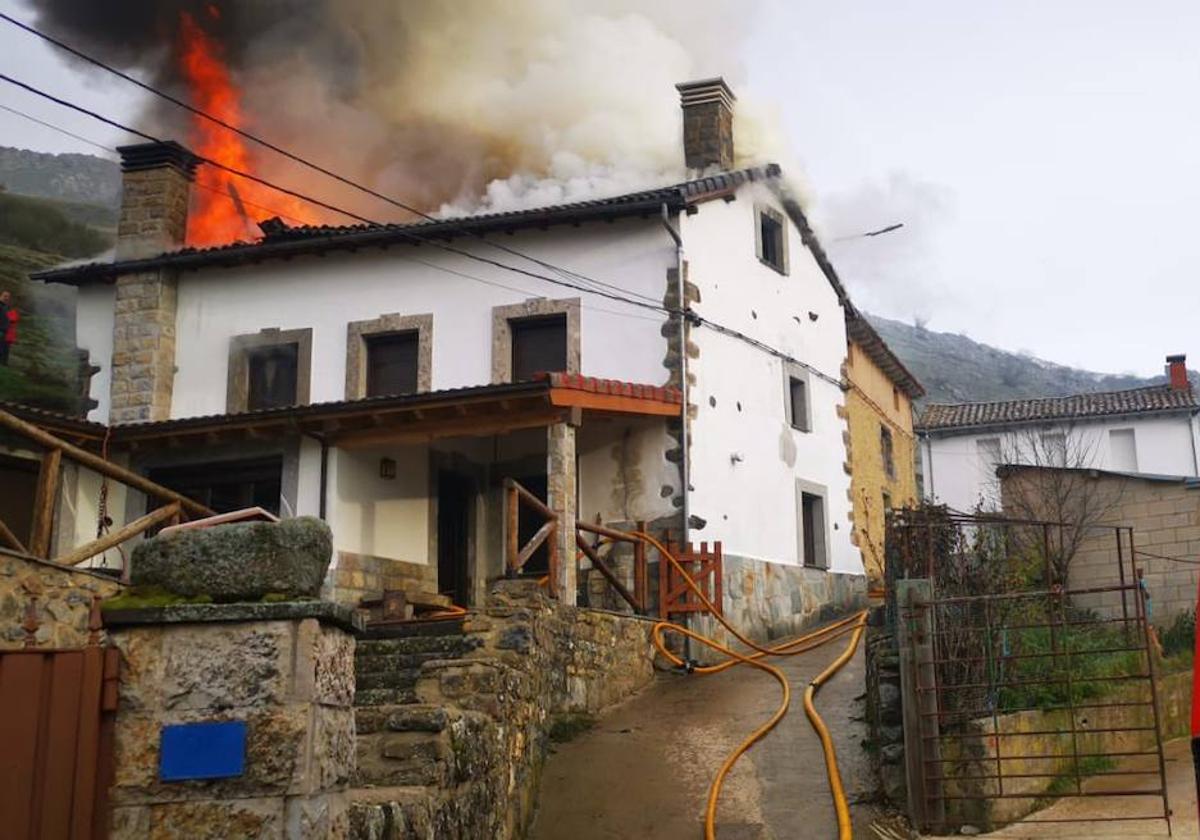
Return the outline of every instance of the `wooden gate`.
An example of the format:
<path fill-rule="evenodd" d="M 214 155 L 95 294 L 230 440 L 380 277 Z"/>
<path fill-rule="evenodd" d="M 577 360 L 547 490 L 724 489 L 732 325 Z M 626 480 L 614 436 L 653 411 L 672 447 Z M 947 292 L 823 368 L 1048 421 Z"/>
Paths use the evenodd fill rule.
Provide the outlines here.
<path fill-rule="evenodd" d="M 688 543 L 685 550 L 681 551 L 678 544 L 666 539 L 665 544 L 719 613 L 723 613 L 723 589 L 722 544 L 719 540 L 711 545 L 707 542 L 701 542 L 698 549 L 694 543 Z M 693 612 L 706 612 L 707 608 L 671 563 L 661 558 L 659 565 L 659 578 L 660 618 L 670 620 L 670 615 Z"/>
<path fill-rule="evenodd" d="M 114 648 L 94 646 L 75 650 L 25 650 L 0 651 L 0 821 L 0 835 L 17 840 L 28 838 L 84 840 L 107 836 L 106 794 L 111 779 L 113 714 L 117 704 L 118 651 Z"/>

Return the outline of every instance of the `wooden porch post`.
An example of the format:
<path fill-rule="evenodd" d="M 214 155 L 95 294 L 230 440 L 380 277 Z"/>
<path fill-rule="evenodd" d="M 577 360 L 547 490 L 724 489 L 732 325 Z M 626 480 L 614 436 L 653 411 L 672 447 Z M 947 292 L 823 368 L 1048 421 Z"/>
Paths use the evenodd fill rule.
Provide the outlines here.
<path fill-rule="evenodd" d="M 550 547 L 552 584 L 561 603 L 574 605 L 576 601 L 576 494 L 577 484 L 576 445 L 576 427 L 568 422 L 556 422 L 547 427 L 547 503 L 557 516 L 558 526 L 554 535 L 554 544 Z"/>
<path fill-rule="evenodd" d="M 49 558 L 54 520 L 62 462 L 62 450 L 57 448 L 49 448 L 42 457 L 35 496 L 33 518 L 29 547 L 29 553 L 39 558 Z"/>

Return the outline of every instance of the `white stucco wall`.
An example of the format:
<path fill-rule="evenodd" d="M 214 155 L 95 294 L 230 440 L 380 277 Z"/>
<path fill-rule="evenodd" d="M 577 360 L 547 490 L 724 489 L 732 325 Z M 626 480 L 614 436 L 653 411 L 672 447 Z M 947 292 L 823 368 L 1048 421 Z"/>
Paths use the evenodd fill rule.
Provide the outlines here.
<path fill-rule="evenodd" d="M 87 351 L 90 362 L 101 369 L 91 380 L 89 396 L 98 401 L 98 406 L 88 414 L 88 419 L 103 423 L 108 423 L 110 403 L 111 369 L 115 312 L 115 286 L 107 284 L 83 286 L 78 290 L 76 317 L 76 345 Z"/>
<path fill-rule="evenodd" d="M 479 263 L 427 246 L 396 245 L 387 250 L 370 250 L 182 274 L 179 282 L 175 376 L 172 418 L 224 413 L 226 404 L 227 363 L 230 337 L 271 328 L 313 328 L 311 402 L 344 399 L 347 323 L 388 314 L 433 314 L 432 386 L 434 390 L 488 384 L 491 378 L 492 308 L 540 296 L 554 299 L 580 297 L 577 291 Z M 672 243 L 656 220 L 631 220 L 512 235 L 494 234 L 498 242 L 661 302 L 674 252 Z M 665 382 L 660 315 L 593 295 L 582 295 L 581 362 L 583 374 L 653 384 Z M 471 239 L 455 240 L 452 246 L 544 274 L 549 271 Z"/>
<path fill-rule="evenodd" d="M 419 563 L 428 563 L 430 518 L 429 495 L 429 459 L 426 447 L 381 446 L 376 448 L 348 450 L 331 449 L 329 456 L 329 522 L 334 535 L 335 558 L 337 550 Z M 386 457 L 395 460 L 397 465 L 396 479 L 380 478 L 380 459 Z"/>
<path fill-rule="evenodd" d="M 825 502 L 830 571 L 859 573 L 863 571 L 860 554 L 850 541 L 849 477 L 845 471 L 844 420 L 837 415 L 844 398 L 840 387 L 811 374 L 808 380 L 813 430 L 803 433 L 791 428 L 786 415 L 784 361 L 741 340 L 699 326 L 690 333 L 700 355 L 691 367 L 697 381 L 690 400 L 699 412 L 693 424 L 691 513 L 706 520 L 706 528 L 692 533 L 693 540 L 723 540 L 725 553 L 792 564 L 799 563 L 798 480 L 822 487 Z M 846 349 L 843 311 L 836 294 L 792 224 L 788 222 L 790 273 L 785 277 L 759 261 L 755 250 L 755 202 L 780 206 L 764 189 L 753 187 L 741 189 L 735 202 L 708 202 L 682 222 L 690 281 L 699 288 L 701 300 L 694 308 L 701 314 L 764 342 L 838 380 Z"/>
<path fill-rule="evenodd" d="M 676 445 L 668 434 L 664 418 L 638 418 L 628 421 L 614 420 L 585 423 L 579 430 L 577 440 L 579 493 L 578 518 L 584 521 L 621 522 L 651 521 L 678 513 L 671 500 L 680 493 L 678 466 L 667 460 L 664 454 Z"/>
<path fill-rule="evenodd" d="M 1137 463 L 1136 472 L 1177 476 L 1197 475 L 1195 436 L 1196 421 L 1186 414 L 1154 417 L 1125 417 L 1077 423 L 1069 427 L 1051 425 L 1034 427 L 1035 433 L 1063 431 L 1077 438 L 1091 455 L 1088 464 L 1068 464 L 1072 466 L 1089 466 L 1097 469 L 1124 470 L 1126 465 L 1114 462 L 1110 433 L 1115 430 L 1132 430 Z M 997 488 L 994 470 L 980 455 L 980 440 L 999 440 L 1001 453 L 1017 452 L 1028 445 L 1019 442 L 1029 434 L 1028 427 L 1020 427 L 1019 431 L 996 429 L 957 434 L 926 434 L 920 445 L 924 474 L 924 490 L 927 498 L 962 511 L 970 511 L 981 501 L 988 508 L 998 508 Z"/>

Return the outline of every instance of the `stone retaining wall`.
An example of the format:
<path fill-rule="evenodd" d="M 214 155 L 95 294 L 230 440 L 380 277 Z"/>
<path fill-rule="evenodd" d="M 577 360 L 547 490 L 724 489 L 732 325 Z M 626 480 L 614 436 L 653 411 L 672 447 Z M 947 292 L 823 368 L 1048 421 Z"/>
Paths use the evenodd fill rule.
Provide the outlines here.
<path fill-rule="evenodd" d="M 867 607 L 866 576 L 837 573 L 822 569 L 750 559 L 726 554 L 723 559 L 723 616 L 743 634 L 756 641 L 763 642 L 796 636 L 816 626 Z M 692 619 L 692 629 L 726 644 L 737 643 L 715 619 L 707 616 Z M 721 656 L 694 644 L 692 655 L 700 661 L 708 661 Z"/>
<path fill-rule="evenodd" d="M 105 613 L 110 635 L 121 654 L 120 696 L 114 731 L 115 772 L 110 792 L 112 838 L 178 837 L 339 838 L 348 836 L 347 790 L 355 762 L 354 717 L 353 616 L 327 602 L 300 602 L 176 606 Z M 160 766 L 163 729 L 168 725 L 237 721 L 246 724 L 244 770 L 226 778 L 164 781 Z"/>
<path fill-rule="evenodd" d="M 24 625 L 28 616 L 33 618 L 32 640 L 35 647 L 58 648 L 79 648 L 87 645 L 89 634 L 89 618 L 93 598 L 108 598 L 123 590 L 123 585 L 109 576 L 0 550 L 0 649 L 24 648 L 27 635 Z"/>
<path fill-rule="evenodd" d="M 359 708 L 360 754 L 363 738 L 388 740 L 380 745 L 401 762 L 420 755 L 434 767 L 421 785 L 355 790 L 351 815 L 353 836 L 362 840 L 511 838 L 522 836 L 534 813 L 541 769 L 552 730 L 566 722 L 576 723 L 626 698 L 650 682 L 653 675 L 652 622 L 621 615 L 560 605 L 549 600 L 533 582 L 506 581 L 498 583 L 486 608 L 472 613 L 465 626 L 466 652 L 458 658 L 424 663 L 415 689 L 419 704 L 388 715 L 388 721 L 373 720 L 371 708 Z"/>
<path fill-rule="evenodd" d="M 322 593 L 329 599 L 355 609 L 364 597 L 379 598 L 385 590 L 408 590 L 432 593 L 437 591 L 437 565 L 412 563 L 388 558 L 343 551 L 338 551 L 335 564 L 328 571 Z"/>

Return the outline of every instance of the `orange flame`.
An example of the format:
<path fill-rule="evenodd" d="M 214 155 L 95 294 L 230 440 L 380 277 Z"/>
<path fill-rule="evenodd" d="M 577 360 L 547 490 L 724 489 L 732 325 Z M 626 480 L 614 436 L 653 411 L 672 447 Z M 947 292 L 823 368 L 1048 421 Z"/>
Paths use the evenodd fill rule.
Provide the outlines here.
<path fill-rule="evenodd" d="M 189 213 L 187 239 L 189 245 L 204 246 L 260 237 L 255 221 L 282 215 L 288 223 L 307 222 L 312 215 L 306 204 L 296 198 L 209 166 L 202 166 L 198 173 Z M 185 11 L 180 18 L 179 65 L 194 107 L 238 128 L 244 128 L 245 122 L 238 91 L 223 60 L 221 46 Z M 241 171 L 255 172 L 248 146 L 239 135 L 201 117 L 193 116 L 190 128 L 189 145 L 197 154 Z"/>

